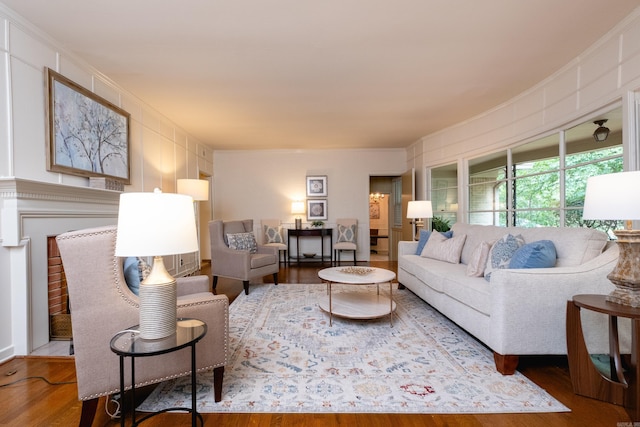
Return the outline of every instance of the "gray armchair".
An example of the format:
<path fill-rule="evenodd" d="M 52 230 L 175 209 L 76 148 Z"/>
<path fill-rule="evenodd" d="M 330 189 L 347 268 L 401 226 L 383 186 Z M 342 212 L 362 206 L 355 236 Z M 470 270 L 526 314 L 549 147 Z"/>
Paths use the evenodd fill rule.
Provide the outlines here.
<path fill-rule="evenodd" d="M 95 415 L 99 397 L 120 392 L 119 371 L 119 357 L 110 350 L 110 340 L 116 333 L 139 323 L 139 299 L 125 283 L 122 258 L 114 256 L 117 230 L 115 225 L 63 233 L 56 238 L 61 256 L 69 293 L 78 393 L 78 398 L 83 401 L 80 426 L 90 426 Z M 177 279 L 178 300 L 177 305 L 177 317 L 189 317 L 205 321 L 208 327 L 207 333 L 197 346 L 197 371 L 213 371 L 215 401 L 220 401 L 224 370 L 228 355 L 229 302 L 225 295 L 215 296 L 209 291 L 209 278 L 204 275 Z M 136 360 L 136 387 L 157 383 L 172 378 L 189 375 L 191 371 L 190 349 L 183 349 L 172 353 Z M 125 390 L 131 387 L 131 376 L 125 378 Z"/>
<path fill-rule="evenodd" d="M 228 235 L 232 234 L 253 233 L 253 219 L 239 221 L 228 221 L 214 220 L 209 222 L 209 226 L 211 246 L 211 272 L 213 279 L 213 289 L 215 293 L 219 276 L 240 280 L 243 282 L 245 294 L 249 295 L 249 283 L 251 279 L 272 274 L 275 286 L 278 284 L 279 258 L 278 248 L 255 244 L 254 252 L 229 248 Z"/>

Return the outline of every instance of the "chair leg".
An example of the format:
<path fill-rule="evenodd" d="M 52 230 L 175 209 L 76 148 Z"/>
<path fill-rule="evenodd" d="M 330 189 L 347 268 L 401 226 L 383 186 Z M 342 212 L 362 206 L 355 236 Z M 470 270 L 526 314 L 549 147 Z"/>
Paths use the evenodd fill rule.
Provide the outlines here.
<path fill-rule="evenodd" d="M 91 427 L 96 413 L 99 398 L 93 398 L 95 399 L 86 400 L 82 401 L 81 418 L 80 417 L 79 427 Z"/>
<path fill-rule="evenodd" d="M 248 295 L 249 293 L 249 282 L 250 281 L 247 280 L 243 281 L 243 284 L 245 295 Z"/>
<path fill-rule="evenodd" d="M 274 284 L 277 285 L 278 285 L 278 273 L 273 273 Z"/>
<path fill-rule="evenodd" d="M 219 402 L 223 399 L 221 398 L 222 392 L 223 380 L 224 372 L 224 366 L 214 368 L 213 372 L 214 378 L 214 401 Z"/>
<path fill-rule="evenodd" d="M 217 288 L 218 276 L 213 276 L 213 281 L 212 288 L 213 294 L 217 294 L 216 289 Z"/>

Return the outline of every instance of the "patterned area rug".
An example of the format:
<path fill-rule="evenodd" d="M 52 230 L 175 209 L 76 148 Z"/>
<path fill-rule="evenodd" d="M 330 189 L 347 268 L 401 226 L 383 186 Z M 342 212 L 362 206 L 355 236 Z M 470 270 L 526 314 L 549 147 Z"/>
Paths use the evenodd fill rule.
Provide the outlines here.
<path fill-rule="evenodd" d="M 491 352 L 408 290 L 393 290 L 397 308 L 392 328 L 388 317 L 372 320 L 357 321 L 333 317 L 333 327 L 329 326 L 328 314 L 319 309 L 317 301 L 326 291 L 325 285 L 252 285 L 250 296 L 240 295 L 230 307 L 230 359 L 225 371 L 222 402 L 213 402 L 212 373 L 199 375 L 197 400 L 199 412 L 299 412 L 468 413 L 565 412 L 567 408 L 521 374 L 504 376 L 496 372 Z M 137 410 L 154 411 L 167 407 L 191 407 L 189 376 L 160 384 Z M 375 292 L 375 287 L 348 287 L 363 292 Z M 345 286 L 337 291 L 348 291 Z"/>

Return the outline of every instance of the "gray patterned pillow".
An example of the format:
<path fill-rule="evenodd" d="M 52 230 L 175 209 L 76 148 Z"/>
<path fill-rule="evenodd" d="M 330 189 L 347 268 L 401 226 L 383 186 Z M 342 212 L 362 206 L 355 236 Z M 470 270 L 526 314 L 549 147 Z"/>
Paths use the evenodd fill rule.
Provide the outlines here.
<path fill-rule="evenodd" d="M 338 237 L 337 242 L 346 242 L 355 243 L 356 231 L 356 226 L 357 225 L 353 224 L 349 226 L 345 226 L 339 223 L 338 228 Z"/>
<path fill-rule="evenodd" d="M 229 248 L 240 251 L 247 251 L 251 253 L 257 253 L 257 243 L 254 234 L 251 232 L 247 232 L 244 233 L 227 234 L 227 239 L 229 243 Z"/>
<path fill-rule="evenodd" d="M 504 269 L 509 268 L 510 261 L 517 249 L 524 245 L 525 241 L 522 235 L 513 236 L 512 234 L 505 234 L 502 238 L 495 242 L 491 248 L 484 274 L 485 279 L 489 282 L 492 272 L 498 269 Z"/>
<path fill-rule="evenodd" d="M 271 227 L 267 225 L 264 225 L 265 243 L 283 243 L 283 241 L 281 233 L 281 227 Z"/>

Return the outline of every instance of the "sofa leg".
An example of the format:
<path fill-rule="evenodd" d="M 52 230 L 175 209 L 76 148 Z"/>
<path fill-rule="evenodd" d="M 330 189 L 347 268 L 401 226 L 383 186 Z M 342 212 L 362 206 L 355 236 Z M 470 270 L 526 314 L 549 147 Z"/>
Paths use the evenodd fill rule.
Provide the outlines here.
<path fill-rule="evenodd" d="M 96 412 L 99 398 L 93 398 L 95 399 L 86 400 L 82 401 L 81 418 L 80 417 L 79 427 L 89 427 L 92 425 Z"/>
<path fill-rule="evenodd" d="M 217 288 L 218 276 L 213 276 L 212 291 L 213 294 L 217 294 L 216 289 Z"/>
<path fill-rule="evenodd" d="M 494 352 L 494 359 L 497 371 L 504 375 L 512 375 L 515 373 L 519 360 L 519 356 L 515 355 L 504 355 Z"/>
<path fill-rule="evenodd" d="M 401 290 L 406 289 L 405 285 L 402 285 L 404 284 L 398 282 L 398 289 Z"/>
<path fill-rule="evenodd" d="M 356 258 L 356 252 L 354 249 L 353 253 L 353 257 L 354 267 L 357 263 Z"/>
<path fill-rule="evenodd" d="M 214 378 L 214 401 L 219 403 L 222 399 L 222 388 L 223 384 L 224 366 L 214 368 L 213 372 Z"/>
<path fill-rule="evenodd" d="M 275 286 L 276 285 L 278 285 L 278 273 L 273 273 L 273 278 Z"/>
<path fill-rule="evenodd" d="M 243 281 L 243 284 L 245 295 L 248 295 L 249 293 L 249 282 L 250 281 L 247 280 Z"/>

